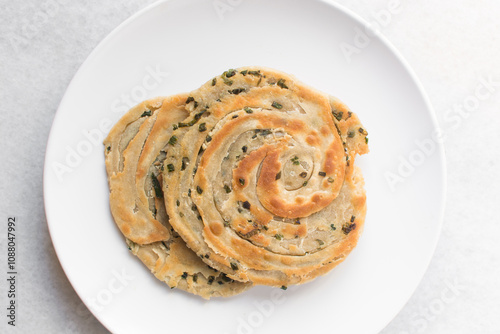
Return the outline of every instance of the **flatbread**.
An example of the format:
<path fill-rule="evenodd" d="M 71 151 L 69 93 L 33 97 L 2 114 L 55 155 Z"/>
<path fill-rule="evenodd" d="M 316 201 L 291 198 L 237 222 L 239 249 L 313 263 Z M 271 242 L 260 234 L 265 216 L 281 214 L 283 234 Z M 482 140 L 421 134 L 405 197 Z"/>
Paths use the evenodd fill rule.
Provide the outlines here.
<path fill-rule="evenodd" d="M 172 288 L 176 287 L 189 292 L 208 298 L 215 296 L 228 296 L 243 292 L 252 285 L 248 283 L 236 282 L 219 272 L 209 267 L 194 253 L 186 245 L 169 224 L 163 198 L 165 195 L 161 187 L 163 163 L 168 153 L 169 140 L 174 129 L 173 125 L 185 119 L 189 114 L 185 107 L 187 95 L 181 94 L 166 98 L 157 98 L 143 102 L 126 113 L 113 128 L 104 142 L 105 147 L 106 165 L 110 190 L 110 207 L 114 220 L 127 240 L 129 247 L 153 273 L 159 279 L 165 282 Z"/>
<path fill-rule="evenodd" d="M 250 67 L 227 71 L 189 94 L 186 107 L 191 115 L 180 123 L 172 135 L 173 144 L 164 163 L 172 166 L 172 172 L 163 171 L 166 209 L 170 217 L 170 223 L 193 251 L 212 267 L 227 274 L 232 279 L 266 285 L 279 286 L 304 283 L 330 270 L 343 260 L 355 246 L 362 230 L 366 211 L 366 198 L 361 173 L 354 165 L 356 155 L 368 152 L 366 132 L 356 115 L 337 99 L 306 86 L 290 75 L 262 67 Z"/>

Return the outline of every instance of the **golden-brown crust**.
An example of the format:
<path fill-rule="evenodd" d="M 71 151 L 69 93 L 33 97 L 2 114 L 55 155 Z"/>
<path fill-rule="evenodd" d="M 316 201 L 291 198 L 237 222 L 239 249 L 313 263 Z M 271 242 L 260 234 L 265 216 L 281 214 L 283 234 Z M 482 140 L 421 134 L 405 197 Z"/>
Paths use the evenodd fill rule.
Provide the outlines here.
<path fill-rule="evenodd" d="M 195 124 L 174 131 L 178 141 L 166 160 L 175 166 L 175 173 L 164 173 L 164 190 L 170 194 L 164 199 L 173 227 L 193 250 L 207 263 L 234 279 L 275 286 L 303 283 L 329 270 L 342 261 L 355 246 L 363 226 L 366 206 L 361 174 L 354 167 L 354 156 L 368 152 L 365 131 L 354 114 L 339 101 L 304 85 L 289 75 L 274 70 L 253 67 L 226 72 L 190 94 L 193 102 L 190 106 L 191 115 L 185 122 Z M 181 171 L 181 161 L 189 161 L 188 167 Z"/>
<path fill-rule="evenodd" d="M 170 226 L 161 194 L 156 192 L 153 177 L 159 179 L 157 188 L 161 190 L 161 171 L 173 129 L 173 125 L 185 119 L 189 112 L 185 108 L 187 94 L 182 94 L 166 98 L 158 98 L 146 101 L 131 109 L 113 128 L 105 141 L 106 166 L 110 189 L 110 208 L 116 224 L 127 239 L 129 247 L 153 273 L 157 278 L 166 283 L 172 288 L 176 287 L 207 299 L 216 296 L 229 296 L 240 293 L 251 287 L 251 283 L 242 283 L 233 281 L 225 275 L 210 268 L 193 252 Z"/>

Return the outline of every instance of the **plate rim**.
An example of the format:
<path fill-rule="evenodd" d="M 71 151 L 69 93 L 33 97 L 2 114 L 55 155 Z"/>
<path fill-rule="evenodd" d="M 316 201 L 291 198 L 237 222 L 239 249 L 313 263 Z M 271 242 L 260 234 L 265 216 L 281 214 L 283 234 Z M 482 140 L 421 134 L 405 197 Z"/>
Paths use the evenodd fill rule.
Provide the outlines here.
<path fill-rule="evenodd" d="M 78 68 L 70 81 L 58 106 L 53 119 L 46 144 L 42 179 L 43 199 L 45 216 L 50 238 L 58 260 L 65 275 L 75 292 L 82 302 L 103 327 L 112 332 L 111 324 L 107 323 L 103 316 L 95 312 L 80 294 L 73 281 L 66 262 L 62 261 L 59 255 L 60 249 L 54 241 L 53 234 L 54 225 L 50 223 L 50 217 L 54 206 L 49 203 L 48 194 L 49 152 L 54 144 L 54 129 L 59 122 L 62 107 L 68 98 L 68 93 L 72 91 L 75 83 L 92 61 L 112 38 L 119 34 L 124 28 L 139 17 L 159 6 L 175 0 L 158 0 L 144 7 L 127 18 L 104 37 L 93 49 Z M 380 41 L 397 59 L 401 63 L 415 85 L 425 105 L 434 130 L 440 129 L 439 124 L 435 110 L 426 92 L 424 87 L 416 73 L 402 54 L 383 33 L 373 30 L 369 22 L 352 10 L 332 0 L 313 0 L 332 7 L 372 32 Z M 405 297 L 406 302 L 402 304 L 392 316 L 387 320 L 382 328 L 376 329 L 378 333 L 388 326 L 405 307 L 420 285 L 434 256 L 442 231 L 446 206 L 447 188 L 447 168 L 445 146 L 439 140 L 436 144 L 436 152 L 440 155 L 441 175 L 440 191 L 442 192 L 440 198 L 440 210 L 436 230 L 428 258 L 422 261 L 425 265 L 416 285 Z"/>

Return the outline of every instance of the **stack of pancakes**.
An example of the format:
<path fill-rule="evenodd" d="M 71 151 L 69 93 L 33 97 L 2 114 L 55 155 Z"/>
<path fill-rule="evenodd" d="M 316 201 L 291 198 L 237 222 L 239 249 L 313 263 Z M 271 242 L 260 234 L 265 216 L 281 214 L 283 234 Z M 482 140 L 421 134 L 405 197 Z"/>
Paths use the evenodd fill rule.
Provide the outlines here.
<path fill-rule="evenodd" d="M 343 260 L 355 246 L 362 230 L 366 211 L 366 199 L 361 171 L 354 164 L 356 155 L 368 152 L 368 134 L 355 114 L 337 99 L 306 86 L 290 75 L 262 67 L 247 67 L 226 71 L 191 93 L 153 99 L 143 102 L 126 113 L 113 128 L 104 143 L 112 214 L 133 253 L 138 256 L 157 278 L 169 285 L 204 297 L 236 295 L 256 284 L 280 287 L 307 282 L 329 271 Z"/>

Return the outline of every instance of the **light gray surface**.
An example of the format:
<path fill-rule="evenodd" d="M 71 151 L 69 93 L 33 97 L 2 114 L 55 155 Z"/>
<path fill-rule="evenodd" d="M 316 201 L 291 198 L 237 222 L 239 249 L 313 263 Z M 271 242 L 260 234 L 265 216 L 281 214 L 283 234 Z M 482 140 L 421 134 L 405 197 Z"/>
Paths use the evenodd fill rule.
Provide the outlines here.
<path fill-rule="evenodd" d="M 401 312 L 382 333 L 387 334 L 432 333 L 500 333 L 500 219 L 494 210 L 500 198 L 500 117 L 499 113 L 500 99 L 500 3 L 495 0 L 443 0 L 401 1 L 401 9 L 389 19 L 385 15 L 380 31 L 402 52 L 421 80 L 437 113 L 440 124 L 446 135 L 444 142 L 447 154 L 448 172 L 448 195 L 443 230 L 435 255 L 425 276 L 412 298 Z M 151 0 L 134 0 L 107 2 L 91 0 L 77 2 L 68 0 L 16 1 L 0 0 L 0 92 L 1 108 L 0 119 L 1 153 L 0 168 L 2 179 L 0 197 L 1 218 L 0 231 L 4 236 L 8 217 L 17 217 L 18 267 L 18 316 L 16 328 L 7 327 L 5 314 L 1 316 L 0 333 L 103 333 L 107 332 L 84 306 L 70 285 L 56 257 L 48 232 L 43 208 L 42 177 L 45 146 L 54 114 L 67 86 L 81 64 L 96 45 L 114 28 L 133 13 L 155 1 Z M 377 23 L 376 14 L 389 11 L 391 0 L 336 0 L 371 22 Z M 497 83 L 489 97 L 481 98 L 477 107 L 459 114 L 453 111 L 455 106 L 475 101 L 476 88 L 490 77 Z M 6 239 L 0 238 L 1 278 L 6 273 Z M 6 279 L 0 280 L 0 308 L 6 305 Z M 409 147 L 404 157 L 410 157 L 416 147 Z"/>

